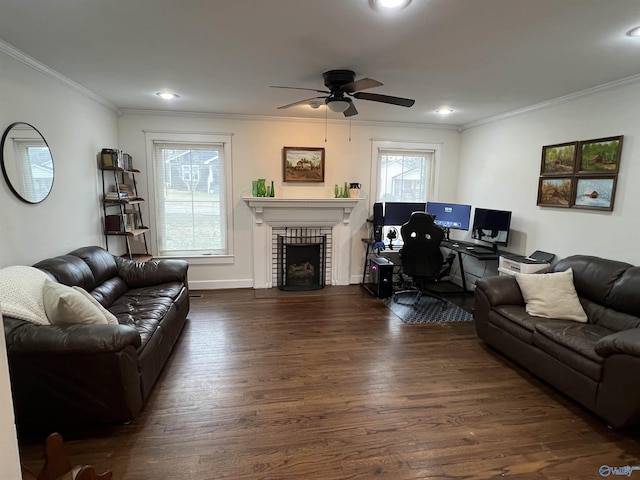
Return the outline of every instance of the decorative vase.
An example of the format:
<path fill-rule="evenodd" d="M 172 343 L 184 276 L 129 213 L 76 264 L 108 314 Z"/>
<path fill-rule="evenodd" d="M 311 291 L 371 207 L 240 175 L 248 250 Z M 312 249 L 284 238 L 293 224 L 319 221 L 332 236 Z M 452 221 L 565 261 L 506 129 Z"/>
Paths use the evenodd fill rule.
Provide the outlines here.
<path fill-rule="evenodd" d="M 269 196 L 271 197 L 275 197 L 274 181 L 272 179 L 271 183 L 270 194 Z"/>
<path fill-rule="evenodd" d="M 339 198 L 340 196 L 340 190 L 337 184 L 335 184 L 334 190 L 334 194 L 335 198 Z"/>
<path fill-rule="evenodd" d="M 252 195 L 253 197 L 257 197 L 258 195 L 258 182 L 257 180 L 253 180 L 252 183 Z"/>
<path fill-rule="evenodd" d="M 257 189 L 257 196 L 260 197 L 265 197 L 266 195 L 266 180 L 264 179 L 258 179 L 257 182 L 258 182 Z"/>

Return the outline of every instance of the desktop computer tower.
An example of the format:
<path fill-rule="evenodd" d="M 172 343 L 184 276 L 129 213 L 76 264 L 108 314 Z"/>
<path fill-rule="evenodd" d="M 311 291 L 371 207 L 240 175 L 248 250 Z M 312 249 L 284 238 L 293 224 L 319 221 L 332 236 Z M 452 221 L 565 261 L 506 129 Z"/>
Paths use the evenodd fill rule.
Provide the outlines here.
<path fill-rule="evenodd" d="M 379 298 L 388 298 L 392 296 L 393 292 L 393 271 L 394 263 L 383 257 L 378 257 L 370 259 L 371 279 L 371 283 L 370 288 L 372 293 Z"/>

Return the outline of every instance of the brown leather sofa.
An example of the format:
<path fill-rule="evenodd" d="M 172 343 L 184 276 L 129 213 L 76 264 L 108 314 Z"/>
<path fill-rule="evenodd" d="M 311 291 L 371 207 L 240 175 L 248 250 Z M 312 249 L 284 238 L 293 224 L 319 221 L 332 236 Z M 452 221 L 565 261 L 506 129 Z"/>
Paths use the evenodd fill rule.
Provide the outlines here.
<path fill-rule="evenodd" d="M 188 263 L 181 260 L 153 260 L 143 263 L 114 256 L 100 247 L 84 247 L 64 255 L 44 260 L 34 265 L 48 274 L 52 280 L 71 286 L 79 286 L 91 293 L 101 304 L 117 317 L 119 324 L 96 324 L 40 325 L 13 318 L 3 318 L 16 420 L 19 430 L 58 431 L 73 427 L 126 422 L 134 418 L 149 395 L 185 324 L 189 308 L 187 276 Z"/>
<path fill-rule="evenodd" d="M 485 342 L 602 418 L 611 426 L 617 428 L 637 426 L 640 420 L 640 380 L 636 377 L 640 369 L 640 268 L 624 263 L 591 256 L 575 255 L 559 261 L 553 268 L 557 273 L 572 268 L 575 288 L 588 319 L 586 323 L 529 316 L 525 310 L 525 303 L 516 279 L 511 276 L 487 277 L 476 281 L 475 300 L 475 323 L 478 336 Z"/>

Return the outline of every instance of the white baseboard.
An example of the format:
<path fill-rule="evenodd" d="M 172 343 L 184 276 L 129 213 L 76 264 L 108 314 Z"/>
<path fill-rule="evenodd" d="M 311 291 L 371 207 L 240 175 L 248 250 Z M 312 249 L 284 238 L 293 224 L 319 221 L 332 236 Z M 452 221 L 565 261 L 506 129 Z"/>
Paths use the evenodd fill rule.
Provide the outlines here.
<path fill-rule="evenodd" d="M 195 281 L 189 280 L 189 290 L 207 290 L 228 289 L 249 288 L 253 288 L 253 279 L 242 279 L 240 280 L 209 280 Z"/>

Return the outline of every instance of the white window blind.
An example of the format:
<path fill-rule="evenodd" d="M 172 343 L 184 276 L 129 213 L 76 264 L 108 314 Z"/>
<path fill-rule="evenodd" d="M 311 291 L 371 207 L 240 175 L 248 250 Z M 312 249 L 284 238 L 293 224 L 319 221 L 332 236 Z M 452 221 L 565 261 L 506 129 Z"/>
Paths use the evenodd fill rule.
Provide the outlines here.
<path fill-rule="evenodd" d="M 435 155 L 434 150 L 417 150 L 387 149 L 379 148 L 378 153 L 378 172 L 377 201 L 396 202 L 424 202 L 431 198 L 434 185 Z"/>
<path fill-rule="evenodd" d="M 176 143 L 153 141 L 156 239 L 159 256 L 227 255 L 229 249 L 227 229 L 227 191 L 225 149 L 224 143 Z"/>

